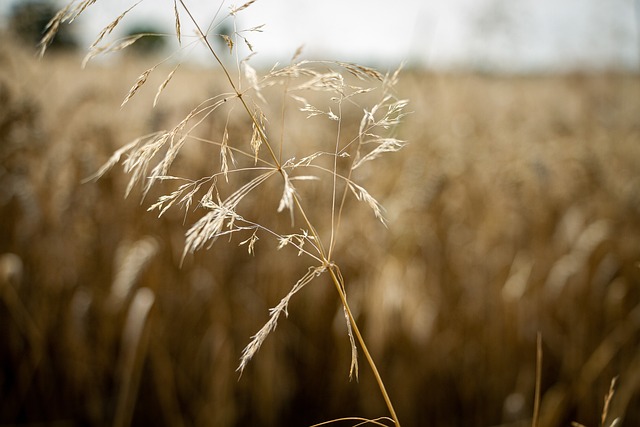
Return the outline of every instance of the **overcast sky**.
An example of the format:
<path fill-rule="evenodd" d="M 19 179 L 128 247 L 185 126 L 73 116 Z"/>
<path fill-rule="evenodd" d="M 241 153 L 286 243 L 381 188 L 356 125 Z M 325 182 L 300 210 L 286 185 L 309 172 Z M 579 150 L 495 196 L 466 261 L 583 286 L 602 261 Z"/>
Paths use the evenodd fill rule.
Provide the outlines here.
<path fill-rule="evenodd" d="M 574 69 L 598 69 L 617 68 L 639 70 L 640 58 L 640 35 L 637 30 L 640 19 L 640 0 L 322 0 L 258 0 L 237 16 L 239 29 L 265 24 L 264 32 L 248 36 L 262 61 L 287 60 L 299 45 L 305 44 L 305 57 L 346 60 L 358 62 L 393 65 L 403 61 L 433 68 L 469 67 L 486 70 L 523 71 L 548 71 Z M 143 22 L 155 22 L 171 31 L 173 24 L 173 0 L 145 0 L 136 8 L 137 12 L 123 22 L 123 26 Z M 82 32 L 88 40 L 134 1 L 128 0 L 98 0 L 79 24 L 84 28 L 93 26 L 93 33 Z M 185 0 L 205 27 L 215 15 L 219 2 L 212 0 Z M 231 4 L 240 5 L 244 0 L 224 3 L 220 14 L 226 15 Z M 182 13 L 183 31 L 188 32 L 187 16 Z M 9 3 L 16 0 L 0 0 L 6 10 Z"/>

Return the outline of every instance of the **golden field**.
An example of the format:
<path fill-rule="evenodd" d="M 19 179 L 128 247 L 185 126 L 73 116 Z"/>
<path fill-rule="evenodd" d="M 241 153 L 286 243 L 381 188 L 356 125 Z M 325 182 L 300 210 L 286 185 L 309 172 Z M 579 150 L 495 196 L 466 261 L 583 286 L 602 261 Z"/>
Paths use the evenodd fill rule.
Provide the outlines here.
<path fill-rule="evenodd" d="M 397 131 L 408 147 L 387 155 L 363 174 L 369 192 L 385 205 L 388 228 L 375 221 L 372 213 L 353 202 L 343 220 L 335 258 L 344 276 L 348 298 L 404 426 L 531 426 L 536 380 L 536 338 L 542 338 L 540 427 L 607 425 L 620 416 L 622 426 L 640 425 L 640 77 L 631 75 L 498 76 L 466 74 L 436 74 L 407 69 L 400 74 L 398 97 L 409 99 L 411 112 Z M 172 210 L 162 217 L 146 210 L 166 188 L 154 189 L 141 203 L 137 189 L 124 199 L 128 178 L 118 166 L 97 181 L 84 182 L 121 146 L 141 135 L 176 125 L 203 98 L 226 90 L 220 72 L 183 66 L 153 109 L 154 92 L 167 73 L 155 73 L 124 108 L 118 106 L 147 64 L 128 58 L 80 69 L 81 57 L 51 55 L 39 60 L 4 41 L 0 45 L 0 425 L 305 426 L 350 415 L 371 418 L 388 415 L 368 366 L 361 360 L 360 381 L 349 381 L 350 348 L 340 301 L 328 280 L 316 280 L 292 298 L 288 319 L 283 317 L 241 377 L 236 370 L 243 349 L 268 318 L 268 313 L 308 268 L 309 262 L 262 239 L 251 256 L 236 236 L 181 260 L 186 231 L 199 213 Z M 176 166 L 184 172 L 202 176 L 218 161 L 219 152 L 194 141 Z M 287 121 L 288 130 L 303 143 L 328 133 L 321 120 Z M 286 224 L 289 215 L 276 213 L 278 195 L 252 198 L 250 214 L 258 218 L 270 212 Z M 219 138 L 226 120 L 213 115 L 200 129 L 204 138 Z M 330 212 L 330 202 L 312 191 L 301 195 L 319 214 Z M 249 141 L 252 125 L 240 120 L 228 123 L 236 139 Z M 601 421 L 604 398 L 614 377 L 618 378 L 606 421 Z"/>

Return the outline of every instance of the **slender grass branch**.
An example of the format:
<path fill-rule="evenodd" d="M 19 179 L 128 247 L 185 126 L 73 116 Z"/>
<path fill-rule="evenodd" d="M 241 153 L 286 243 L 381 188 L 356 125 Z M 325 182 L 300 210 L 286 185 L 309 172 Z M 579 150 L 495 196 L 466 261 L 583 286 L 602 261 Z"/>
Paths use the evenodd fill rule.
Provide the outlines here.
<path fill-rule="evenodd" d="M 389 396 L 381 376 L 373 359 L 370 353 L 363 337 L 358 327 L 347 300 L 343 284 L 336 274 L 335 267 L 329 269 L 330 275 L 342 302 L 354 332 L 367 361 L 373 373 L 384 400 L 396 427 L 400 427 L 400 423 L 391 400 Z"/>
<path fill-rule="evenodd" d="M 373 373 L 384 400 L 396 426 L 401 427 L 398 418 L 383 381 L 350 309 L 344 290 L 344 285 L 338 278 L 333 268 L 329 268 L 331 277 L 360 346 Z M 228 81 L 240 101 L 266 147 L 279 172 L 284 177 L 284 172 L 282 168 L 281 158 L 273 150 L 263 128 L 249 107 L 241 92 L 236 85 L 227 69 L 202 31 L 196 20 L 182 0 L 179 1 L 196 27 L 208 49 L 223 70 Z M 298 197 L 294 193 L 293 198 L 294 202 L 317 243 L 317 249 L 327 265 L 332 265 L 330 258 L 332 250 L 335 244 L 335 229 L 337 225 L 335 215 L 337 169 L 337 158 L 334 159 L 332 209 L 331 237 L 329 250 L 329 254 L 326 253 L 319 235 L 307 215 Z M 338 128 L 338 135 L 336 139 L 336 152 L 339 144 L 341 125 L 339 121 Z M 340 215 L 346 194 L 346 188 L 340 206 Z"/>
<path fill-rule="evenodd" d="M 242 92 L 235 83 L 228 70 L 205 35 L 197 21 L 185 4 L 183 0 L 179 1 L 189 16 L 190 19 L 196 28 L 207 48 L 214 57 L 216 61 L 222 69 L 228 81 L 232 88 L 259 134 L 259 136 L 262 140 L 267 148 L 271 156 L 281 173 L 281 164 L 271 146 L 263 128 L 249 107 L 245 100 Z"/>

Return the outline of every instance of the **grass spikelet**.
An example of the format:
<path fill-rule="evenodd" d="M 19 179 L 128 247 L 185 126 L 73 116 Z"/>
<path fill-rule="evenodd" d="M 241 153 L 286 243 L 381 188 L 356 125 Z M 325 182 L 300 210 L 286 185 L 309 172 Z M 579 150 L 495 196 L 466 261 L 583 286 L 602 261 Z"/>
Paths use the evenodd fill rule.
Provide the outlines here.
<path fill-rule="evenodd" d="M 90 6 L 94 4 L 97 0 L 82 0 L 74 9 L 70 14 L 69 16 L 69 20 L 70 24 L 72 22 L 79 16 Z M 74 1 L 69 4 L 72 4 L 76 1 L 74 0 Z"/>
<path fill-rule="evenodd" d="M 58 11 L 45 26 L 43 35 L 38 45 L 39 47 L 39 54 L 41 58 L 59 30 L 61 24 L 66 23 L 71 23 L 88 7 L 95 3 L 96 0 L 83 0 L 74 7 L 75 0 L 67 2 L 67 5 Z"/>
<path fill-rule="evenodd" d="M 124 17 L 143 0 L 140 0 L 127 9 L 121 14 L 113 21 L 101 30 L 94 42 L 91 44 L 90 49 L 94 48 L 103 40 L 105 36 L 109 35 L 119 24 Z"/>
<path fill-rule="evenodd" d="M 198 181 L 183 184 L 177 189 L 169 194 L 160 196 L 157 202 L 151 205 L 147 210 L 149 211 L 158 210 L 160 211 L 158 217 L 160 217 L 170 208 L 175 204 L 178 203 L 184 206 L 185 211 L 188 211 L 195 195 L 199 192 L 203 184 L 210 180 L 206 179 Z M 162 180 L 175 179 L 180 179 L 173 177 L 167 177 L 169 176 L 157 178 Z"/>
<path fill-rule="evenodd" d="M 618 427 L 622 422 L 622 418 L 617 418 L 613 419 L 609 425 L 606 424 L 610 411 L 610 406 L 613 398 L 615 394 L 618 377 L 612 378 L 608 392 L 605 394 L 604 399 L 603 408 L 600 417 L 600 427 Z M 572 427 L 585 427 L 587 426 L 575 421 L 571 422 Z"/>
<path fill-rule="evenodd" d="M 243 351 L 237 370 L 241 375 L 249 362 L 258 351 L 265 340 L 272 331 L 276 328 L 278 319 L 281 314 L 288 316 L 288 305 L 291 298 L 314 279 L 326 271 L 326 267 L 322 266 L 310 267 L 306 274 L 297 282 L 286 296 L 282 298 L 278 305 L 270 310 L 270 318 L 265 324 L 252 338 L 250 342 Z"/>
<path fill-rule="evenodd" d="M 220 34 L 219 36 L 221 37 L 229 49 L 229 50 L 230 55 L 233 51 L 234 43 L 232 39 L 232 38 L 225 34 Z"/>
<path fill-rule="evenodd" d="M 44 56 L 46 50 L 53 40 L 59 29 L 61 23 L 64 22 L 65 17 L 71 4 L 63 9 L 57 12 L 47 24 L 45 28 L 44 34 L 39 44 L 39 53 L 40 57 Z"/>
<path fill-rule="evenodd" d="M 301 230 L 301 233 L 281 236 L 278 236 L 278 244 L 277 249 L 279 250 L 288 245 L 291 244 L 298 249 L 298 257 L 304 253 L 309 254 L 304 248 L 305 245 L 308 241 L 313 246 L 314 250 L 318 251 L 318 247 L 313 243 L 314 239 L 314 236 L 311 236 L 307 230 Z"/>
<path fill-rule="evenodd" d="M 290 210 L 291 220 L 293 225 L 294 205 L 293 199 L 295 194 L 295 189 L 291 182 L 287 173 L 283 170 L 284 186 L 283 192 L 277 211 L 281 212 L 286 209 Z"/>
<path fill-rule="evenodd" d="M 226 181 L 228 182 L 229 162 L 229 158 L 234 166 L 236 165 L 236 161 L 233 155 L 233 151 L 229 149 L 228 141 L 229 137 L 227 126 L 225 124 L 225 127 L 220 147 L 221 171 L 224 176 Z"/>
<path fill-rule="evenodd" d="M 98 179 L 111 169 L 114 165 L 120 162 L 122 155 L 130 151 L 135 147 L 139 145 L 144 138 L 145 137 L 141 137 L 134 140 L 119 149 L 112 154 L 108 161 L 103 164 L 94 174 L 88 177 L 83 180 L 84 183 Z"/>
<path fill-rule="evenodd" d="M 326 155 L 328 153 L 320 152 L 316 152 L 312 154 L 307 156 L 306 156 L 298 161 L 299 162 L 294 162 L 294 158 L 290 160 L 285 163 L 285 166 L 290 167 L 293 169 L 303 166 L 310 166 L 313 162 L 313 161 L 322 156 Z"/>
<path fill-rule="evenodd" d="M 255 229 L 252 235 L 247 239 L 239 243 L 239 247 L 240 246 L 246 245 L 248 253 L 251 255 L 255 254 L 254 250 L 255 244 L 259 239 L 257 235 L 257 229 Z"/>
<path fill-rule="evenodd" d="M 263 32 L 263 30 L 265 26 L 264 24 L 260 24 L 260 25 L 255 26 L 248 29 L 242 31 L 249 32 Z"/>
<path fill-rule="evenodd" d="M 381 82 L 385 79 L 382 74 L 376 70 L 372 68 L 356 64 L 350 63 L 340 62 L 336 63 L 341 66 L 347 70 L 351 74 L 359 79 L 364 80 L 372 78 Z"/>
<path fill-rule="evenodd" d="M 38 44 L 40 49 L 39 52 L 41 58 L 59 30 L 61 24 L 66 23 L 71 23 L 88 7 L 95 3 L 96 0 L 83 0 L 74 7 L 75 0 L 72 0 L 64 7 L 57 12 L 46 25 L 44 31 L 43 36 Z"/>
<path fill-rule="evenodd" d="M 355 196 L 357 200 L 367 203 L 374 213 L 376 218 L 378 218 L 386 227 L 386 221 L 384 217 L 383 211 L 384 209 L 380 203 L 376 199 L 371 196 L 365 188 L 352 182 L 348 182 L 348 186 Z"/>
<path fill-rule="evenodd" d="M 400 150 L 405 146 L 404 141 L 399 140 L 395 138 L 381 138 L 379 139 L 373 139 L 366 142 L 369 143 L 374 144 L 377 146 L 368 153 L 359 159 L 353 164 L 352 169 L 354 170 L 361 166 L 362 164 L 375 159 L 384 153 L 396 152 Z"/>
<path fill-rule="evenodd" d="M 245 43 L 245 44 L 249 50 L 249 51 L 254 52 L 253 46 L 247 38 L 248 37 L 240 36 L 243 40 Z"/>
<path fill-rule="evenodd" d="M 180 17 L 177 4 L 177 0 L 174 0 L 174 13 L 175 25 L 176 35 L 179 45 L 181 45 L 181 26 Z"/>
<path fill-rule="evenodd" d="M 149 164 L 155 156 L 170 139 L 171 135 L 165 132 L 158 132 L 144 139 L 148 140 L 138 146 L 123 163 L 124 171 L 131 175 L 126 189 L 125 196 L 129 195 L 136 184 L 145 178 Z M 145 188 L 148 189 L 154 180 L 150 180 L 151 182 L 146 184 Z"/>
<path fill-rule="evenodd" d="M 230 15 L 235 15 L 239 12 L 247 8 L 254 3 L 255 3 L 256 0 L 251 0 L 236 8 L 232 8 L 230 11 Z"/>
<path fill-rule="evenodd" d="M 302 230 L 302 234 L 292 234 L 280 236 L 278 238 L 278 244 L 277 249 L 279 250 L 291 244 L 292 244 L 299 248 L 299 255 L 303 253 L 303 247 L 305 243 L 310 237 L 306 230 Z"/>
<path fill-rule="evenodd" d="M 607 416 L 608 418 L 611 403 L 614 396 L 618 377 L 614 377 L 611 381 L 609 390 L 607 394 L 605 395 L 604 400 L 603 408 L 601 416 L 601 426 L 606 426 Z M 612 422 L 611 426 L 613 426 L 617 421 L 617 419 Z"/>
<path fill-rule="evenodd" d="M 180 66 L 180 64 L 177 64 L 167 76 L 160 86 L 159 86 L 153 101 L 153 107 L 156 107 L 158 101 L 161 94 L 167 86 Z"/>
<path fill-rule="evenodd" d="M 129 91 L 125 98 L 121 104 L 121 108 L 136 94 L 140 87 L 142 87 L 146 82 L 150 73 L 156 68 L 155 66 L 146 70 L 140 75 L 135 83 Z"/>
<path fill-rule="evenodd" d="M 85 68 L 89 61 L 99 55 L 115 52 L 125 49 L 133 44 L 146 35 L 144 34 L 137 34 L 135 35 L 129 36 L 115 41 L 106 45 L 102 46 L 95 46 L 89 50 L 89 51 L 82 61 L 82 67 Z"/>
<path fill-rule="evenodd" d="M 186 233 L 186 239 L 183 257 L 188 253 L 192 253 L 202 248 L 209 242 L 213 242 L 221 235 L 225 226 L 232 226 L 235 221 L 242 218 L 235 211 L 238 205 L 246 195 L 258 187 L 269 178 L 274 175 L 275 171 L 269 171 L 256 177 L 241 187 L 237 190 L 223 202 L 220 201 L 216 202 L 211 198 L 207 197 L 201 200 L 201 206 L 209 210 L 206 214 L 201 217 Z"/>
<path fill-rule="evenodd" d="M 252 134 L 250 142 L 251 149 L 254 155 L 254 164 L 257 164 L 258 160 L 260 147 L 263 143 L 263 135 L 265 134 L 264 127 L 264 123 L 265 117 L 261 110 L 258 110 L 256 113 L 258 119 L 252 123 Z"/>
<path fill-rule="evenodd" d="M 262 102 L 267 103 L 266 99 L 262 95 L 257 73 L 255 69 L 249 64 L 248 60 L 244 60 L 241 65 L 244 71 L 245 78 L 249 84 L 253 89 L 258 97 Z"/>
<path fill-rule="evenodd" d="M 295 62 L 299 59 L 302 54 L 304 49 L 304 45 L 300 45 L 295 51 L 293 55 L 292 54 L 291 62 Z"/>

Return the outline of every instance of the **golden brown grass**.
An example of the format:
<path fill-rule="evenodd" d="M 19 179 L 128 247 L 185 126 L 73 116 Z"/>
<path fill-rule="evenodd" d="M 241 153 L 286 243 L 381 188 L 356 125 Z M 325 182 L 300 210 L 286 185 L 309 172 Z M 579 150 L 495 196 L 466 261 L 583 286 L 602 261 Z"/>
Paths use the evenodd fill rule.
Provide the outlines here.
<path fill-rule="evenodd" d="M 387 157 L 385 166 L 360 170 L 369 192 L 384 202 L 389 230 L 376 228 L 374 214 L 357 208 L 342 218 L 334 255 L 347 284 L 352 311 L 376 359 L 404 425 L 531 425 L 536 379 L 536 336 L 540 331 L 544 353 L 541 376 L 539 426 L 585 425 L 638 424 L 638 311 L 640 204 L 639 79 L 631 75 L 581 75 L 517 78 L 459 75 L 442 76 L 406 70 L 396 90 L 401 97 L 411 94 L 413 115 L 400 127 L 398 138 L 412 141 L 410 149 Z M 171 128 L 207 93 L 213 96 L 224 91 L 223 74 L 205 79 L 201 70 L 182 66 L 162 92 L 156 110 L 149 107 L 173 66 L 159 67 L 120 112 L 117 108 L 142 71 L 154 66 L 130 60 L 78 70 L 78 58 L 45 57 L 41 63 L 3 43 L 0 61 L 1 136 L 0 251 L 2 255 L 0 285 L 1 424 L 52 422 L 95 425 L 112 424 L 115 414 L 134 425 L 309 425 L 356 414 L 373 421 L 384 406 L 372 374 L 361 369 L 359 384 L 345 380 L 352 359 L 341 305 L 327 283 L 315 282 L 296 295 L 289 307 L 289 320 L 281 322 L 239 380 L 235 368 L 249 337 L 269 319 L 268 312 L 309 269 L 292 245 L 283 248 L 284 257 L 266 256 L 267 237 L 256 242 L 256 255 L 246 254 L 251 235 L 215 241 L 209 249 L 183 258 L 184 231 L 198 216 L 172 209 L 160 218 L 140 206 L 137 188 L 124 200 L 128 177 L 113 171 L 94 183 L 80 184 L 120 147 L 138 136 Z M 181 173 L 204 177 L 221 164 L 220 152 L 225 128 L 230 139 L 251 140 L 251 122 L 226 115 L 203 126 L 195 134 L 202 143 L 190 145 L 173 166 Z M 287 131 L 303 146 L 308 134 L 332 138 L 331 120 L 287 121 Z M 279 207 L 283 187 L 274 184 L 263 192 L 250 194 L 252 207 L 243 217 L 264 219 L 264 206 Z M 332 205 L 312 180 L 303 197 L 320 207 Z M 176 188 L 163 180 L 147 196 L 145 205 Z M 284 213 L 274 225 L 287 228 L 291 219 Z M 355 119 L 343 135 L 358 131 L 360 116 Z M 604 394 L 609 396 L 606 421 L 602 419 Z M 607 392 L 614 376 L 619 378 L 615 394 Z M 330 236 L 331 226 L 318 231 Z"/>

